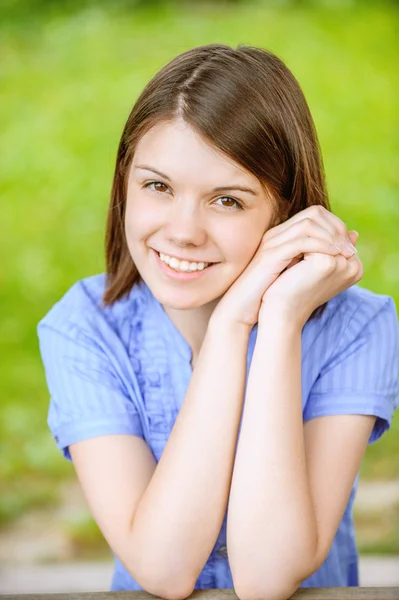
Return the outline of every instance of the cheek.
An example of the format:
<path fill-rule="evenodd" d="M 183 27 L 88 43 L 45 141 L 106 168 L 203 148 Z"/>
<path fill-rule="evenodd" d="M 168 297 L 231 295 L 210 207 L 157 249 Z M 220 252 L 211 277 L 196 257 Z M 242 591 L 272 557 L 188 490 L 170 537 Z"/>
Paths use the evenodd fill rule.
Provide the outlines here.
<path fill-rule="evenodd" d="M 157 218 L 157 212 L 139 202 L 128 199 L 125 215 L 125 231 L 128 238 L 133 239 L 131 238 L 139 239 L 150 235 L 157 227 L 159 218 Z"/>
<path fill-rule="evenodd" d="M 259 227 L 259 222 L 255 223 L 251 220 L 248 224 L 242 222 L 235 227 L 220 232 L 219 238 L 221 247 L 223 247 L 224 255 L 229 262 L 234 263 L 240 268 L 245 268 L 255 254 L 265 231 L 265 227 Z"/>

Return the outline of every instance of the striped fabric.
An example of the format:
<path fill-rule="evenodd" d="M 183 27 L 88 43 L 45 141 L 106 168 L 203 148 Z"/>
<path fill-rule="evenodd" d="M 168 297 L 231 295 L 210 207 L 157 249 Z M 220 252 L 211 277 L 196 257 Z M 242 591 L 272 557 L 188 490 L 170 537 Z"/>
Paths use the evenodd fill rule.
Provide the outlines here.
<path fill-rule="evenodd" d="M 191 349 L 144 282 L 135 286 L 128 297 L 109 307 L 104 307 L 101 300 L 105 282 L 104 274 L 77 282 L 38 324 L 38 332 L 47 381 L 51 396 L 48 423 L 56 443 L 66 458 L 70 460 L 69 446 L 78 441 L 102 435 L 123 433 L 140 436 L 147 442 L 158 462 L 161 456 L 184 398 L 191 375 Z M 330 300 L 322 317 L 307 323 L 302 331 L 302 391 L 304 420 L 335 414 L 370 414 L 378 417 L 369 443 L 376 441 L 389 426 L 399 401 L 399 331 L 396 309 L 392 298 L 354 286 Z M 357 485 L 357 479 L 327 559 L 317 572 L 302 583 L 302 587 L 358 586 L 358 556 L 355 542 L 352 507 Z M 226 547 L 226 514 L 219 536 L 212 552 L 197 581 L 195 589 L 233 588 Z M 110 590 L 142 590 L 115 556 L 115 569 Z M 250 337 L 247 360 L 249 368 L 258 331 L 255 325 Z"/>

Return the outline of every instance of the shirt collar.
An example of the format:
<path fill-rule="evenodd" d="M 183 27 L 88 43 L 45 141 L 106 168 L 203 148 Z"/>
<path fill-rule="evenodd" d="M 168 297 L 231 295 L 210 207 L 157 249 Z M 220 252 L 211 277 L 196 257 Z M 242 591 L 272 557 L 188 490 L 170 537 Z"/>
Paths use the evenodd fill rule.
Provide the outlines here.
<path fill-rule="evenodd" d="M 149 308 L 151 306 L 152 314 L 160 323 L 167 342 L 172 342 L 171 349 L 176 350 L 181 357 L 191 363 L 192 357 L 192 351 L 187 341 L 169 317 L 161 304 L 155 297 L 150 289 L 143 280 L 139 284 L 141 287 L 148 300 Z"/>

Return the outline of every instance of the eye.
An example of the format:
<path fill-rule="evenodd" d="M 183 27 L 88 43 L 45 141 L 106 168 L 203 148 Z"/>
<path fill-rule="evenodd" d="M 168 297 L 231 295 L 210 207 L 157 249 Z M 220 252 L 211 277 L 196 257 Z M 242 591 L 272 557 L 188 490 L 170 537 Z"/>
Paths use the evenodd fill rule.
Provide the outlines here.
<path fill-rule="evenodd" d="M 243 209 L 243 205 L 237 200 L 233 198 L 229 197 L 225 196 L 227 197 L 222 197 L 218 199 L 215 203 L 219 201 L 219 200 L 224 201 L 228 201 L 231 205 L 222 204 L 222 206 L 223 206 L 229 210 L 241 210 Z M 233 205 L 230 203 L 235 203 L 235 206 Z"/>
<path fill-rule="evenodd" d="M 162 182 L 158 181 L 154 181 L 146 183 L 143 187 L 146 188 L 147 188 L 153 189 L 151 190 L 162 193 L 162 192 L 166 191 L 164 190 L 151 187 L 149 186 L 157 186 L 157 185 L 165 187 L 163 188 L 168 188 L 168 186 Z"/>

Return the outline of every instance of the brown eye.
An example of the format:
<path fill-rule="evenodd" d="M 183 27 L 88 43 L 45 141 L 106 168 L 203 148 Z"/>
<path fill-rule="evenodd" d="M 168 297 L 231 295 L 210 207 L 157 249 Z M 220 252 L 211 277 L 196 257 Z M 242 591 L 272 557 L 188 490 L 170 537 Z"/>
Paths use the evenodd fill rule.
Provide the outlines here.
<path fill-rule="evenodd" d="M 242 205 L 238 201 L 233 198 L 229 197 L 221 197 L 219 198 L 218 198 L 217 202 L 221 201 L 222 202 L 221 206 L 225 207 L 227 209 L 242 209 Z"/>
<path fill-rule="evenodd" d="M 148 188 L 151 186 L 163 186 L 164 189 L 155 188 L 151 188 L 155 191 L 159 192 L 163 193 L 162 192 L 166 191 L 165 188 L 167 189 L 167 186 L 163 183 L 159 181 L 153 181 L 155 182 L 150 182 L 148 183 L 143 187 Z"/>

